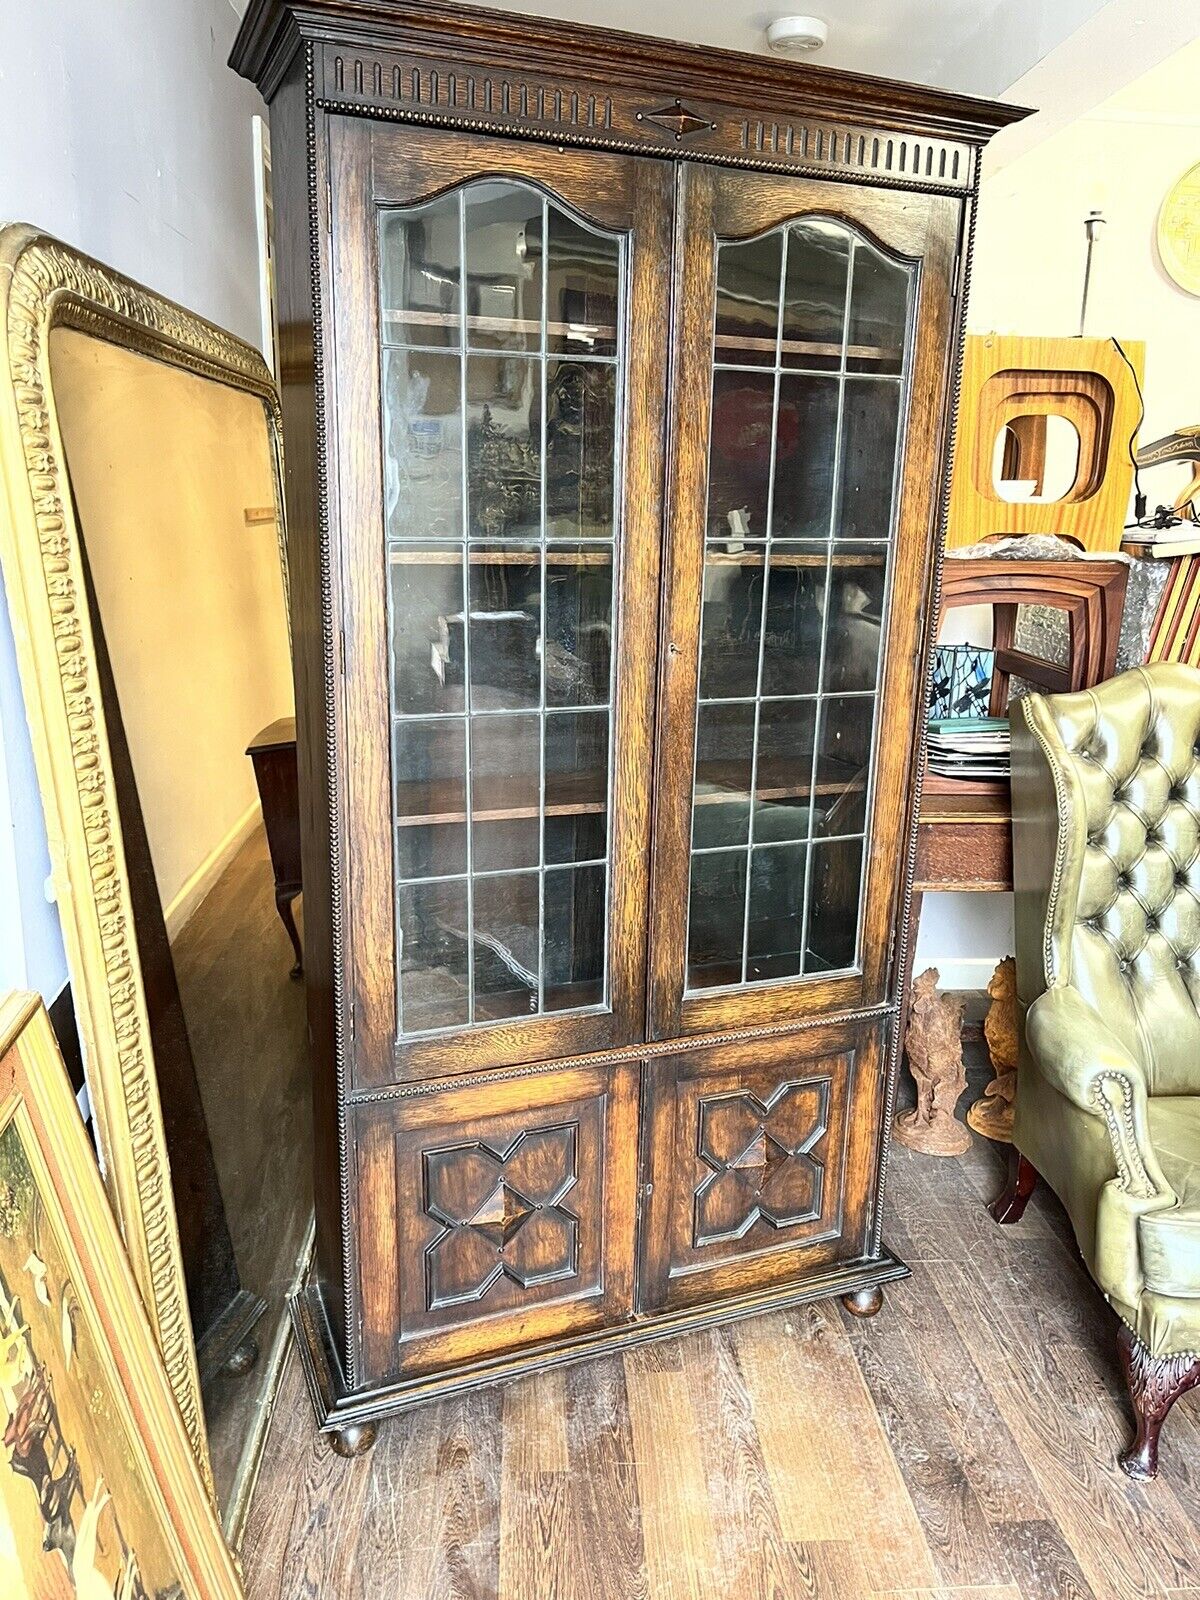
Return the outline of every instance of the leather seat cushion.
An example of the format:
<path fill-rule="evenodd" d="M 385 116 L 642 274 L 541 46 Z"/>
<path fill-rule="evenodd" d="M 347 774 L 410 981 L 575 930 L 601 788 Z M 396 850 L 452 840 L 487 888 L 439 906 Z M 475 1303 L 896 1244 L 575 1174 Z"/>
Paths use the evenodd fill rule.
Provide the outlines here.
<path fill-rule="evenodd" d="M 1178 1204 L 1166 1210 L 1147 1213 L 1139 1219 L 1139 1243 L 1147 1287 L 1157 1293 L 1200 1298 L 1200 1096 L 1161 1096 L 1151 1098 L 1148 1105 L 1150 1138 L 1165 1177 L 1178 1197 Z"/>

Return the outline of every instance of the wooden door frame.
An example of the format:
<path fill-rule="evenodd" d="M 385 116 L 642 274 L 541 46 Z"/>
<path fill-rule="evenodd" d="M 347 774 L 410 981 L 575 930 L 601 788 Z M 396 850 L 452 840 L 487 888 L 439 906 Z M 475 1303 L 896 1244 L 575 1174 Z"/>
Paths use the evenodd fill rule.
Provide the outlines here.
<path fill-rule="evenodd" d="M 342 669 L 340 762 L 346 802 L 347 890 L 344 927 L 353 1009 L 352 1090 L 609 1049 L 643 1037 L 657 616 L 645 599 L 659 589 L 673 175 L 670 164 L 628 155 L 545 147 L 449 130 L 415 130 L 355 118 L 333 117 L 329 120 L 333 353 L 330 497 L 334 565 L 343 602 L 334 618 Z M 609 1006 L 602 1010 L 493 1023 L 397 1042 L 389 682 L 382 563 L 384 528 L 376 207 L 414 203 L 488 176 L 523 179 L 600 226 L 627 234 L 626 339 L 621 427 L 622 513 L 615 551 L 615 617 L 620 663 L 613 702 L 608 935 Z"/>
<path fill-rule="evenodd" d="M 941 451 L 953 349 L 955 258 L 960 236 L 961 202 L 925 192 L 899 195 L 876 188 L 761 172 L 732 171 L 690 162 L 682 165 L 676 218 L 673 424 L 664 574 L 648 1005 L 651 1040 L 784 1021 L 879 1004 L 889 991 L 893 933 L 906 840 L 907 791 L 913 774 L 922 653 L 943 473 Z M 707 495 L 716 240 L 755 237 L 793 218 L 813 214 L 845 224 L 891 255 L 918 264 L 911 328 L 912 358 L 898 448 L 901 459 L 879 704 L 907 708 L 907 739 L 897 718 L 886 734 L 877 726 L 873 805 L 868 818 L 860 968 L 851 973 L 684 994 L 693 774 Z"/>

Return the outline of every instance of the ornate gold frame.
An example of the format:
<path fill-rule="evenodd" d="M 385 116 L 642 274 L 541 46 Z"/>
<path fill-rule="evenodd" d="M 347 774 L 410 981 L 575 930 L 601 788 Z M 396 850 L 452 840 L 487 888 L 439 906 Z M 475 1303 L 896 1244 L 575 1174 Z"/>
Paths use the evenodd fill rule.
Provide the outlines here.
<path fill-rule="evenodd" d="M 147 1485 L 143 1512 L 156 1520 L 180 1564 L 180 1576 L 194 1600 L 244 1600 L 239 1574 L 224 1539 L 151 1338 L 150 1329 L 80 1121 L 44 1006 L 37 995 L 12 993 L 0 999 L 0 1128 L 16 1120 L 31 1165 L 41 1180 L 38 1191 L 52 1211 L 52 1228 L 73 1260 L 71 1281 L 84 1306 L 89 1329 L 102 1335 L 101 1348 L 93 1352 L 112 1416 L 124 1417 L 135 1462 Z"/>
<path fill-rule="evenodd" d="M 180 369 L 250 393 L 263 403 L 272 450 L 281 560 L 287 583 L 282 490 L 282 425 L 276 386 L 259 351 L 208 322 L 28 225 L 0 228 L 0 317 L 5 357 L 0 378 L 0 465 L 7 515 L 0 515 L 0 550 L 48 835 L 52 870 L 108 1192 L 187 1433 L 211 1496 L 212 1477 L 125 857 L 82 568 L 80 535 L 72 506 L 50 372 L 49 333 L 66 326 Z"/>

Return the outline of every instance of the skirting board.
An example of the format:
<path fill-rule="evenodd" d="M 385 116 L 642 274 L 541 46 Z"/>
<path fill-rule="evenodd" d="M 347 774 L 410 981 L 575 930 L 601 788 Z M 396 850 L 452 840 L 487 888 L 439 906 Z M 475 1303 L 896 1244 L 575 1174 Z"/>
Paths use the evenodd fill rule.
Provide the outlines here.
<path fill-rule="evenodd" d="M 164 915 L 169 943 L 173 943 L 242 846 L 261 823 L 261 807 L 257 797 L 202 861 L 165 908 Z"/>

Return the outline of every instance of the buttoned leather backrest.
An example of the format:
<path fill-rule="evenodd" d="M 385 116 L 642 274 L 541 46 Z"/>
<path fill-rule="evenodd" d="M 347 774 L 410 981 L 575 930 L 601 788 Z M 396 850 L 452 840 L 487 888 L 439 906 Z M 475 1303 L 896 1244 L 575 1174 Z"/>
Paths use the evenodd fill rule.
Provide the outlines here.
<path fill-rule="evenodd" d="M 1175 663 L 1136 668 L 1091 690 L 1056 696 L 1029 695 L 1018 704 L 1028 732 L 1021 745 L 1036 761 L 1039 750 L 1052 778 L 1058 829 L 1052 856 L 1048 849 L 1042 956 L 1045 984 L 1070 982 L 1146 1069 L 1151 1094 L 1196 1093 L 1200 1082 L 1200 671 Z"/>

